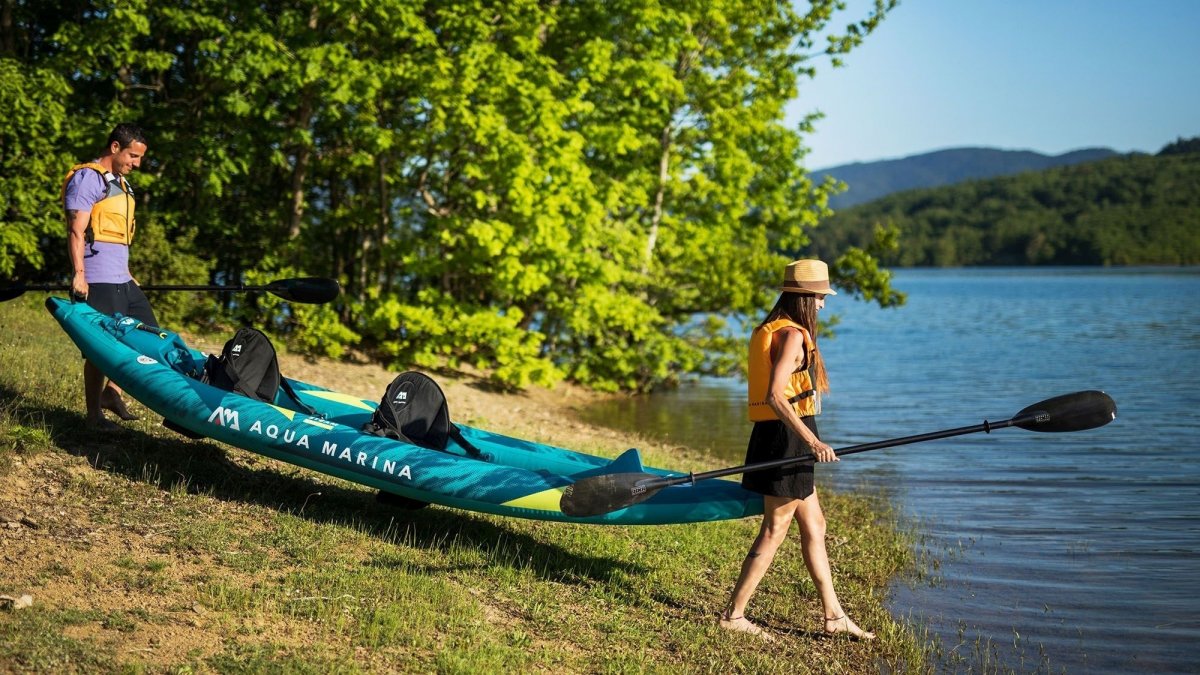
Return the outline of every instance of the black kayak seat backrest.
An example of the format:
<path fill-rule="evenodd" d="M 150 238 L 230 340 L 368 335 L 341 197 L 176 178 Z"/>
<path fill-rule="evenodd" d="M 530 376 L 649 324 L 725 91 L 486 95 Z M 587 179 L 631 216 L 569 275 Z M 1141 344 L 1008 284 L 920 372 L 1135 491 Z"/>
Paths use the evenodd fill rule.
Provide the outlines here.
<path fill-rule="evenodd" d="M 389 384 L 371 419 L 362 429 L 366 433 L 401 440 L 430 449 L 444 451 L 451 438 L 473 456 L 481 456 L 480 451 L 462 437 L 460 430 L 451 421 L 444 392 L 432 378 L 420 372 L 409 371 L 400 374 Z"/>
<path fill-rule="evenodd" d="M 210 355 L 206 362 L 201 380 L 218 388 L 237 393 L 259 401 L 275 404 L 281 387 L 303 413 L 314 415 L 315 411 L 300 400 L 287 382 L 281 375 L 276 352 L 269 338 L 259 330 L 246 326 L 238 329 L 235 334 L 224 346 L 220 355 Z"/>

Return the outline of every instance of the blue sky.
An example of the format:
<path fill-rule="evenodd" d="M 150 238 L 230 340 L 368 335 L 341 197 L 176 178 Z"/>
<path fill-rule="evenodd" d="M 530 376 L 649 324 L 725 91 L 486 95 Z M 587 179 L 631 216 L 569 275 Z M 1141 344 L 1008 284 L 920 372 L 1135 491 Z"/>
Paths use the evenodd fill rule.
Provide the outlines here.
<path fill-rule="evenodd" d="M 835 69 L 822 57 L 816 79 L 802 81 L 799 96 L 788 108 L 788 123 L 795 123 L 806 113 L 818 110 L 826 115 L 804 142 L 811 150 L 804 164 L 812 170 L 847 163 L 900 157 L 950 147 L 975 146 L 1033 150 L 1053 155 L 1084 147 L 1108 147 L 1118 151 L 1154 152 L 1178 137 L 1200 136 L 1200 0 L 903 0 L 874 33 L 845 58 L 846 66 Z M 848 0 L 848 10 L 837 15 L 835 26 L 866 14 L 872 3 L 865 0 Z"/>

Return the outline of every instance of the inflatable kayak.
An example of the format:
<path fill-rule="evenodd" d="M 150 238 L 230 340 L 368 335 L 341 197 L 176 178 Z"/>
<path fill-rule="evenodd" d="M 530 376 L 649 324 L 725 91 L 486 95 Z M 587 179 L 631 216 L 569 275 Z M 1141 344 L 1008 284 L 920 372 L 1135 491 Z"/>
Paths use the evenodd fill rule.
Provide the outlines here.
<path fill-rule="evenodd" d="M 646 472 L 668 477 L 682 474 L 643 466 L 635 448 L 612 460 L 459 425 L 463 436 L 480 453 L 476 456 L 452 440 L 443 452 L 396 440 L 362 432 L 378 403 L 288 379 L 301 407 L 281 390 L 274 403 L 266 403 L 203 383 L 199 378 L 207 356 L 188 347 L 178 335 L 162 328 L 145 326 L 132 317 L 107 316 L 86 305 L 51 296 L 47 308 L 86 357 L 130 395 L 176 427 L 253 452 L 413 500 L 484 513 L 541 520 L 606 524 L 662 524 L 735 519 L 762 512 L 762 496 L 744 490 L 734 481 L 713 480 L 666 488 L 647 501 L 608 514 L 585 517 L 566 516 L 558 504 L 565 488 L 580 479 L 611 473 Z M 301 412 L 306 405 L 314 414 Z"/>

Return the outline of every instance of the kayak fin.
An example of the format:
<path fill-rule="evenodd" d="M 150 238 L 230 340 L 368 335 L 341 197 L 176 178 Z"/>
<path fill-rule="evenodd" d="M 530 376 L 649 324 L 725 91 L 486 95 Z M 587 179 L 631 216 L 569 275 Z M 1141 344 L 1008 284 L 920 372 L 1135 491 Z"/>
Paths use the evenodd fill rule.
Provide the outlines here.
<path fill-rule="evenodd" d="M 605 473 L 620 473 L 643 472 L 644 470 L 639 451 L 635 448 L 630 448 L 622 454 L 606 467 Z"/>
<path fill-rule="evenodd" d="M 618 473 L 641 473 L 643 469 L 640 453 L 636 448 L 630 448 L 607 465 L 578 473 L 570 476 L 573 481 L 577 481 L 583 478 Z"/>

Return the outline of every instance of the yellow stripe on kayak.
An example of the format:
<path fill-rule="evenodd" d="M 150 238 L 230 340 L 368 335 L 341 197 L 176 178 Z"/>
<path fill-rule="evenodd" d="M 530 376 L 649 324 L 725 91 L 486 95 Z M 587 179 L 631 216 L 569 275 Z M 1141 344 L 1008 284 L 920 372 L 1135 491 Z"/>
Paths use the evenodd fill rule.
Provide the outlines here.
<path fill-rule="evenodd" d="M 290 421 L 294 421 L 295 415 L 297 414 L 295 411 L 270 404 L 269 405 L 283 415 Z"/>
<path fill-rule="evenodd" d="M 552 488 L 528 495 L 503 503 L 502 506 L 520 508 L 526 508 L 544 511 L 561 512 L 560 503 L 564 488 Z"/>
<path fill-rule="evenodd" d="M 325 391 L 309 390 L 302 393 L 305 395 L 319 398 L 356 407 L 364 410 L 373 411 L 374 407 L 360 399 L 349 395 L 331 391 Z"/>

